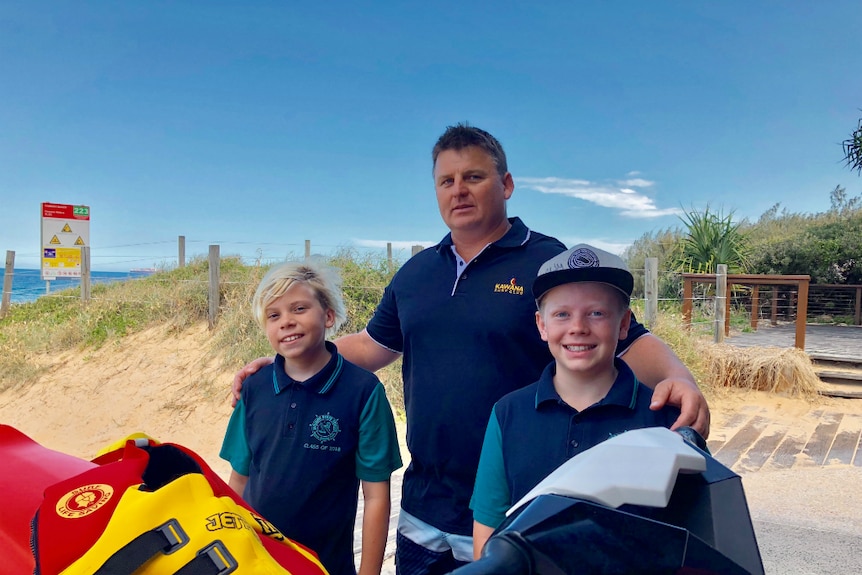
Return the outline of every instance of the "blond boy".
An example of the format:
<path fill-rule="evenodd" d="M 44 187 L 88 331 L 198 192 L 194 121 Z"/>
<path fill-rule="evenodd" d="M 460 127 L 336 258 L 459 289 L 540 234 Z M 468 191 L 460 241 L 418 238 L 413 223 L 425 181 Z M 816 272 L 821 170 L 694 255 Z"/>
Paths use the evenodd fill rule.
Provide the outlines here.
<path fill-rule="evenodd" d="M 284 534 L 314 550 L 331 575 L 354 575 L 353 534 L 360 483 L 364 499 L 360 575 L 380 575 L 389 522 L 391 473 L 402 465 L 392 413 L 383 387 L 375 375 L 343 359 L 332 342 L 326 340 L 344 321 L 345 315 L 338 274 L 332 269 L 311 262 L 279 264 L 262 279 L 253 299 L 253 311 L 276 354 L 274 362 L 246 379 L 241 398 L 231 416 L 220 455 L 232 466 L 229 485 Z"/>

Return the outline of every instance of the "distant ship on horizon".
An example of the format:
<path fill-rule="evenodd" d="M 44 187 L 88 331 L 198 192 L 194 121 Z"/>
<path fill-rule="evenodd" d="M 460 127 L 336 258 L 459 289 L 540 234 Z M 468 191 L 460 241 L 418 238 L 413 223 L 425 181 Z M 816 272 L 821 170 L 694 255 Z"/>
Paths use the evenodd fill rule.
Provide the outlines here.
<path fill-rule="evenodd" d="M 130 273 L 153 273 L 157 272 L 157 268 L 132 268 L 131 270 L 130 268 Z"/>

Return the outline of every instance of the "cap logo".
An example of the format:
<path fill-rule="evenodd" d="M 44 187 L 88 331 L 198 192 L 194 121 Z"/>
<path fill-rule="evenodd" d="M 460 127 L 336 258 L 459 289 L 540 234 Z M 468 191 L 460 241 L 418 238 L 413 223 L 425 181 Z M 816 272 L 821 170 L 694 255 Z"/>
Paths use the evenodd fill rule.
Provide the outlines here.
<path fill-rule="evenodd" d="M 568 264 L 570 269 L 600 267 L 600 260 L 596 253 L 589 249 L 585 248 L 581 248 L 574 251 L 568 258 Z"/>

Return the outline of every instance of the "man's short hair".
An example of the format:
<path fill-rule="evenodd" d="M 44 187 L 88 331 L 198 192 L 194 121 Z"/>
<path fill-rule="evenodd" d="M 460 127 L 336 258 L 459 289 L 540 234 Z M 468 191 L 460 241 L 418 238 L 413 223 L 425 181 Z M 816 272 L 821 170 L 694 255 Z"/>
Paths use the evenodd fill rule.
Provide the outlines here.
<path fill-rule="evenodd" d="M 341 288 L 341 279 L 336 269 L 323 264 L 311 261 L 302 262 L 285 262 L 277 265 L 268 271 L 259 284 L 252 301 L 252 312 L 261 327 L 265 328 L 266 318 L 266 308 L 274 301 L 279 298 L 296 282 L 304 283 L 312 290 L 324 310 L 332 310 L 335 315 L 335 324 L 326 330 L 326 337 L 332 337 L 346 320 L 346 313 Z"/>
<path fill-rule="evenodd" d="M 488 132 L 465 123 L 460 123 L 453 126 L 449 126 L 439 138 L 432 151 L 432 173 L 440 153 L 447 150 L 459 151 L 469 147 L 478 147 L 487 153 L 493 160 L 501 177 L 505 175 L 508 171 L 506 155 L 500 142 Z"/>

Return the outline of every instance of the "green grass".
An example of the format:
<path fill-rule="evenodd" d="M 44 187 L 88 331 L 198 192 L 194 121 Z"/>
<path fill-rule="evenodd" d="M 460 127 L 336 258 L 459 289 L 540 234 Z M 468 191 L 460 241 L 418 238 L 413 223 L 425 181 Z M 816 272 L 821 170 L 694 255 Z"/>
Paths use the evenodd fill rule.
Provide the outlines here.
<path fill-rule="evenodd" d="M 685 328 L 680 304 L 664 302 L 659 307 L 656 324 L 650 327 L 650 331 L 663 340 L 689 369 L 695 377 L 701 388 L 710 388 L 712 383 L 708 381 L 703 355 L 697 344 L 711 333 L 702 328 L 702 324 L 693 323 L 690 329 Z M 642 321 L 644 317 L 643 300 L 632 300 L 632 309 L 638 319 Z"/>
<path fill-rule="evenodd" d="M 0 391 L 36 381 L 42 372 L 40 356 L 74 350 L 98 349 L 110 342 L 157 325 L 166 325 L 170 331 L 179 332 L 208 319 L 208 298 L 209 265 L 205 256 L 191 260 L 184 268 L 163 270 L 144 278 L 92 286 L 90 301 L 85 305 L 81 300 L 80 288 L 57 292 L 29 303 L 12 305 L 7 316 L 0 321 Z M 220 311 L 211 339 L 210 356 L 225 367 L 238 368 L 254 358 L 271 355 L 272 351 L 265 337 L 251 315 L 251 300 L 256 287 L 269 266 L 243 264 L 239 257 L 226 256 L 220 261 Z M 349 333 L 362 329 L 373 313 L 375 307 L 394 272 L 387 259 L 363 256 L 345 249 L 327 261 L 341 270 L 348 320 L 340 332 Z M 379 373 L 395 406 L 403 404 L 399 363 Z"/>
<path fill-rule="evenodd" d="M 208 260 L 202 256 L 182 268 L 159 271 L 150 277 L 92 286 L 90 303 L 83 305 L 78 289 L 57 292 L 31 303 L 13 305 L 8 316 L 0 321 L 0 390 L 21 386 L 39 378 L 46 353 L 57 354 L 70 350 L 79 350 L 84 354 L 127 336 L 158 325 L 167 326 L 170 331 L 179 332 L 206 321 L 208 314 Z M 227 369 L 237 369 L 252 359 L 273 354 L 269 344 L 250 313 L 252 295 L 269 266 L 243 264 L 238 257 L 226 256 L 220 262 L 220 311 L 210 342 L 209 356 Z M 340 269 L 348 318 L 340 333 L 352 333 L 364 329 L 395 270 L 386 259 L 344 250 L 327 261 Z M 662 301 L 658 323 L 653 329 L 677 354 L 702 383 L 704 379 L 701 354 L 696 350 L 696 340 L 704 335 L 696 328 L 684 330 L 679 304 Z M 399 361 L 377 372 L 397 413 L 403 416 L 403 393 Z M 636 315 L 642 319 L 643 311 L 636 300 Z"/>

